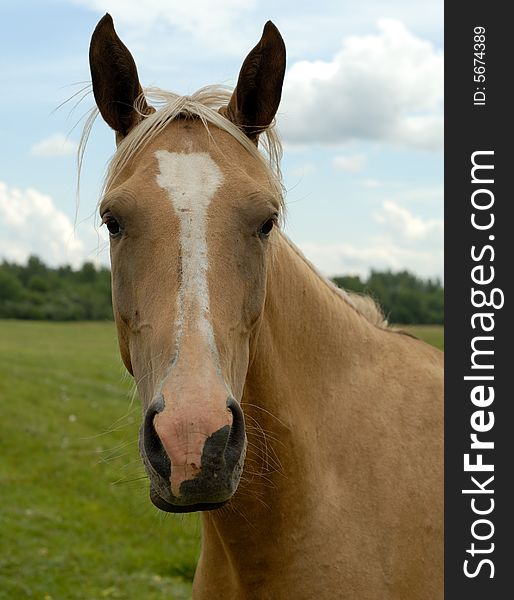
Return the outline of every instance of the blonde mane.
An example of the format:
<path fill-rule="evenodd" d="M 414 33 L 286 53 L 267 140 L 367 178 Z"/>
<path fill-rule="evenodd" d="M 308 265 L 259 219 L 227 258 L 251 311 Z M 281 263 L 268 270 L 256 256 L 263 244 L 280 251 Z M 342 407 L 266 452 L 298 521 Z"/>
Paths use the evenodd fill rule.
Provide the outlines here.
<path fill-rule="evenodd" d="M 366 295 L 348 291 L 339 287 L 321 273 L 318 269 L 284 233 L 283 237 L 295 254 L 301 258 L 315 275 L 335 294 L 348 304 L 359 314 L 375 326 L 382 329 L 389 329 L 389 324 L 383 312 L 380 307 L 374 299 Z"/>
<path fill-rule="evenodd" d="M 122 171 L 145 147 L 152 140 L 161 133 L 170 121 L 186 116 L 199 118 L 208 132 L 211 124 L 228 133 L 234 138 L 255 158 L 263 165 L 268 175 L 271 186 L 280 202 L 282 218 L 285 212 L 284 191 L 280 166 L 282 155 L 282 146 L 274 122 L 259 136 L 259 146 L 263 148 L 263 152 L 234 124 L 219 113 L 219 108 L 227 105 L 232 95 L 232 89 L 225 86 L 210 85 L 202 88 L 190 96 L 184 96 L 157 88 L 146 88 L 134 106 L 143 119 L 119 144 L 107 168 L 102 188 L 102 196 L 108 190 Z M 377 327 L 386 328 L 388 324 L 379 306 L 371 297 L 348 292 L 338 287 L 320 273 L 318 269 L 311 263 L 289 239 L 284 235 L 287 242 L 293 249 L 318 276 L 321 281 L 327 285 L 359 314 Z M 85 123 L 79 146 L 78 157 L 79 182 L 84 151 L 94 122 L 99 113 L 98 108 L 94 108 Z M 149 101 L 157 110 L 148 115 L 142 113 L 140 109 L 142 99 Z"/>
<path fill-rule="evenodd" d="M 135 108 L 142 118 L 141 122 L 120 142 L 110 162 L 103 182 L 102 195 L 106 192 L 126 166 L 144 149 L 146 145 L 162 132 L 170 121 L 184 117 L 198 117 L 208 131 L 211 124 L 228 133 L 234 138 L 255 158 L 265 167 L 272 188 L 280 202 L 282 210 L 284 210 L 284 194 L 280 166 L 282 155 L 281 143 L 273 123 L 259 136 L 259 144 L 263 152 L 234 124 L 218 112 L 220 108 L 227 105 L 232 95 L 231 87 L 213 85 L 202 88 L 190 96 L 185 96 L 153 87 L 145 88 L 142 94 L 135 104 Z M 86 121 L 79 146 L 79 172 L 82 162 L 82 158 L 92 126 L 99 113 L 98 109 L 94 108 Z M 149 102 L 157 111 L 148 115 L 141 112 L 141 99 Z"/>

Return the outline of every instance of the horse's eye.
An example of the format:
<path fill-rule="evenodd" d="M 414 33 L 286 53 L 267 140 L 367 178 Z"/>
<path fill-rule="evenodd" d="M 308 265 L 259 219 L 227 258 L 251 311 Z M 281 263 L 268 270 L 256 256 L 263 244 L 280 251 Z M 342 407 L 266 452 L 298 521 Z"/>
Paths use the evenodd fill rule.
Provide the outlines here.
<path fill-rule="evenodd" d="M 265 238 L 269 236 L 275 224 L 276 224 L 277 218 L 278 217 L 274 216 L 270 218 L 259 228 L 258 232 L 259 236 L 263 238 Z"/>
<path fill-rule="evenodd" d="M 115 218 L 110 215 L 105 215 L 103 218 L 103 222 L 105 223 L 108 230 L 111 236 L 115 236 L 119 234 L 121 230 L 120 226 L 118 222 Z"/>

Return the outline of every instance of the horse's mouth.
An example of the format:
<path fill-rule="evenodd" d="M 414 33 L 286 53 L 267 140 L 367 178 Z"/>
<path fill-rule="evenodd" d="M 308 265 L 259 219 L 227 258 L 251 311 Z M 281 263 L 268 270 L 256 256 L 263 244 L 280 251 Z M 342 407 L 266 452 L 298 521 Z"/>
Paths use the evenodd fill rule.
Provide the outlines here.
<path fill-rule="evenodd" d="M 154 506 L 163 511 L 173 513 L 180 513 L 215 510 L 221 508 L 229 501 L 228 499 L 220 502 L 206 503 L 197 503 L 186 505 L 181 505 L 173 504 L 163 499 L 156 491 L 151 488 L 150 491 L 150 498 Z"/>
<path fill-rule="evenodd" d="M 164 404 L 163 398 L 158 398 L 147 410 L 140 432 L 139 444 L 142 460 L 150 481 L 150 499 L 157 508 L 166 512 L 182 513 L 187 512 L 216 510 L 225 505 L 236 491 L 243 471 L 247 444 L 243 412 L 236 400 L 229 398 L 226 405 L 234 417 L 231 425 L 226 424 L 203 440 L 202 455 L 189 465 L 189 470 L 185 469 L 183 463 L 178 463 L 182 469 L 175 467 L 154 427 L 154 419 Z"/>

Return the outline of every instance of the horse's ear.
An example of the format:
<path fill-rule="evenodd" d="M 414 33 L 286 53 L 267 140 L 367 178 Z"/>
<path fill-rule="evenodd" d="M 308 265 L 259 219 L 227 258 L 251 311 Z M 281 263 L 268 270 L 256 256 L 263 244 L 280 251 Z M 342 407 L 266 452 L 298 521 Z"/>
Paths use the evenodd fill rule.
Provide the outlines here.
<path fill-rule="evenodd" d="M 269 126 L 275 115 L 280 102 L 286 64 L 286 51 L 284 42 L 280 33 L 273 22 L 269 21 L 265 24 L 262 36 L 259 42 L 248 55 L 243 63 L 235 90 L 227 107 L 223 108 L 220 112 L 244 131 L 249 138 L 256 142 L 259 134 Z"/>
<path fill-rule="evenodd" d="M 116 131 L 118 140 L 128 134 L 132 128 L 140 122 L 142 115 L 151 113 L 155 110 L 148 106 L 142 95 L 142 88 L 139 81 L 136 65 L 130 52 L 116 34 L 111 16 L 107 13 L 98 23 L 93 33 L 90 45 L 89 58 L 94 97 L 101 114 L 108 125 Z M 138 106 L 135 108 L 135 102 L 139 97 Z"/>

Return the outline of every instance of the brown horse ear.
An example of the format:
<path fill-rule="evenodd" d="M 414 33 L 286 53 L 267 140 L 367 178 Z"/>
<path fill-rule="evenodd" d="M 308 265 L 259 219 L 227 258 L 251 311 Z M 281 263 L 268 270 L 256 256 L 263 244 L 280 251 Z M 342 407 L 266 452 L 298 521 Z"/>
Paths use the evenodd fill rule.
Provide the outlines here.
<path fill-rule="evenodd" d="M 265 24 L 262 36 L 259 42 L 247 56 L 241 68 L 237 84 L 228 106 L 220 111 L 225 116 L 244 131 L 249 138 L 256 142 L 259 134 L 269 126 L 273 119 L 280 103 L 286 63 L 286 51 L 284 42 L 280 33 L 273 22 L 269 21 Z"/>
<path fill-rule="evenodd" d="M 117 139 L 126 135 L 141 121 L 141 114 L 147 114 L 154 112 L 154 108 L 148 106 L 142 95 L 142 88 L 139 81 L 136 65 L 130 52 L 116 34 L 111 16 L 107 13 L 98 23 L 93 33 L 90 45 L 89 58 L 94 96 L 99 110 L 107 124 L 117 132 Z M 136 111 L 135 102 L 139 97 L 138 106 Z"/>

